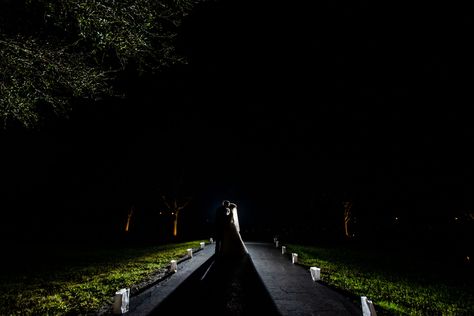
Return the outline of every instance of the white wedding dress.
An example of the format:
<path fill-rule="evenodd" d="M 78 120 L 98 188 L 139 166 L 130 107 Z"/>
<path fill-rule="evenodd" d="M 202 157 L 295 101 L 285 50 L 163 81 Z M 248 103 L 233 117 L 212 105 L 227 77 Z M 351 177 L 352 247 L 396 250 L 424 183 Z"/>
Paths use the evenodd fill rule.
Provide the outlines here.
<path fill-rule="evenodd" d="M 238 208 L 234 207 L 230 211 L 230 213 L 226 218 L 225 228 L 222 240 L 222 256 L 227 258 L 236 257 L 241 257 L 247 255 L 248 251 L 241 237 L 240 232 L 240 228 L 237 209 Z"/>

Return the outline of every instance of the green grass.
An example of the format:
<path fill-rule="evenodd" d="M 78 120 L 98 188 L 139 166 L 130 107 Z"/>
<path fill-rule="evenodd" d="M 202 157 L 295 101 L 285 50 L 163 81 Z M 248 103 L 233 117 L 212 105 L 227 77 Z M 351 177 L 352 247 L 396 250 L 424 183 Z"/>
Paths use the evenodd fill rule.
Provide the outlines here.
<path fill-rule="evenodd" d="M 0 275 L 0 315 L 55 315 L 95 313 L 106 304 L 111 304 L 114 293 L 119 289 L 136 285 L 160 270 L 166 269 L 172 259 L 179 259 L 185 256 L 188 248 L 198 249 L 200 241 L 189 242 L 150 247 L 105 248 L 89 250 L 85 249 L 56 249 L 54 253 L 45 252 L 48 256 L 43 260 L 38 260 L 4 270 Z"/>
<path fill-rule="evenodd" d="M 474 293 L 470 277 L 462 278 L 459 273 L 448 269 L 442 271 L 431 261 L 423 262 L 413 257 L 392 253 L 378 254 L 374 252 L 350 249 L 326 248 L 320 248 L 290 244 L 286 247 L 289 253 L 298 253 L 298 260 L 299 264 L 309 267 L 313 266 L 321 268 L 321 281 L 357 296 L 366 296 L 373 301 L 379 314 L 406 315 L 474 315 Z"/>

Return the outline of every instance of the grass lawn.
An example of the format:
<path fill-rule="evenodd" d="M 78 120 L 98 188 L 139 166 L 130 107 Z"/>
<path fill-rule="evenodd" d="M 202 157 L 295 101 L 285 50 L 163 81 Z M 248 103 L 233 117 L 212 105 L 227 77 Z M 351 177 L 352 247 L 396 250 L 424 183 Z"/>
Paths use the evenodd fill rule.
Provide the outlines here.
<path fill-rule="evenodd" d="M 351 294 L 355 297 L 366 296 L 373 301 L 378 315 L 474 315 L 474 290 L 472 276 L 472 269 L 463 271 L 451 269 L 438 264 L 431 260 L 422 261 L 419 257 L 399 253 L 379 252 L 338 248 L 322 248 L 289 244 L 287 248 L 288 253 L 297 253 L 299 264 L 309 267 L 313 266 L 321 268 L 321 281 Z"/>
<path fill-rule="evenodd" d="M 0 315 L 55 315 L 95 313 L 106 304 L 111 304 L 114 293 L 119 289 L 136 285 L 149 277 L 158 271 L 165 271 L 171 260 L 183 258 L 186 254 L 188 248 L 198 249 L 201 241 L 189 242 L 157 246 L 94 248 L 95 249 L 67 247 L 31 251 L 34 255 L 26 256 L 20 260 L 17 253 L 11 255 L 17 257 L 9 267 L 0 273 Z"/>

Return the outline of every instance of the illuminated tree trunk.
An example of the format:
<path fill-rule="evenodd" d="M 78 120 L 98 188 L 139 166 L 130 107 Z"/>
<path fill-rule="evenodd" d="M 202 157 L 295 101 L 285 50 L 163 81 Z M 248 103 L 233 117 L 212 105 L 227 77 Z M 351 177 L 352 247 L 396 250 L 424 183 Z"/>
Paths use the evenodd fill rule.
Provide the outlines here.
<path fill-rule="evenodd" d="M 189 200 L 184 202 L 180 201 L 179 202 L 176 198 L 168 200 L 163 194 L 162 198 L 168 212 L 172 215 L 174 216 L 173 225 L 173 236 L 176 237 L 177 235 L 178 221 L 179 211 L 184 208 L 188 205 L 190 201 Z"/>
<path fill-rule="evenodd" d="M 132 206 L 128 213 L 127 220 L 125 228 L 125 232 L 128 232 L 129 230 L 130 223 L 131 219 L 132 216 L 134 211 L 134 207 Z"/>
<path fill-rule="evenodd" d="M 343 203 L 345 208 L 344 211 L 344 228 L 345 236 L 348 238 L 350 238 L 349 225 L 352 215 L 351 211 L 352 203 L 350 200 L 349 202 L 345 202 Z"/>
<path fill-rule="evenodd" d="M 174 215 L 175 216 L 174 220 L 173 231 L 173 236 L 176 237 L 177 235 L 178 219 L 178 211 L 176 211 Z"/>

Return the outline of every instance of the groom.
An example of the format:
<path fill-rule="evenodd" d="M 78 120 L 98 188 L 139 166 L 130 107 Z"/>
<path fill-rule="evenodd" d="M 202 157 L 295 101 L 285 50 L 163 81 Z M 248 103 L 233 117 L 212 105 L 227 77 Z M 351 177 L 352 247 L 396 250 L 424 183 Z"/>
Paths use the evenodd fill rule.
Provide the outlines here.
<path fill-rule="evenodd" d="M 216 256 L 220 256 L 222 247 L 222 239 L 224 234 L 225 226 L 225 222 L 226 218 L 230 212 L 230 201 L 226 200 L 224 200 L 221 205 L 216 209 L 215 218 L 215 237 L 216 241 L 215 252 Z"/>

